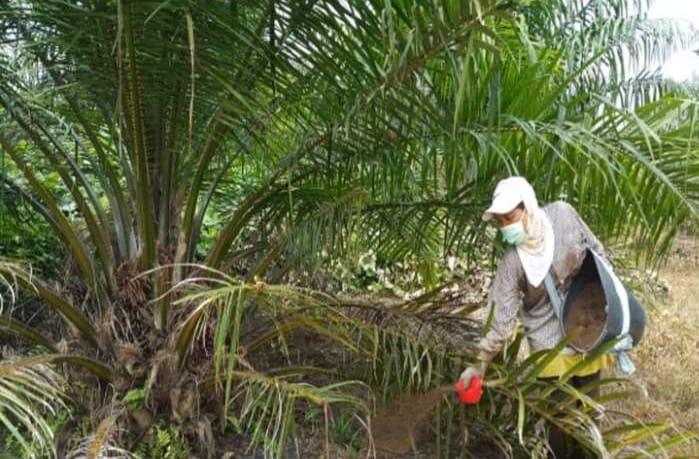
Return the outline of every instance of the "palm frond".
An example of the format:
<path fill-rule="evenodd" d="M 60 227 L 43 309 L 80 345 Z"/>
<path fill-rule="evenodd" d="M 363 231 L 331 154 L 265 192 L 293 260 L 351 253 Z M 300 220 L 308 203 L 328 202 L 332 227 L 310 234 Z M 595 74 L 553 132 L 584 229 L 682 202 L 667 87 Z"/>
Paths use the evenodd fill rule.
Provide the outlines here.
<path fill-rule="evenodd" d="M 9 294 L 11 304 L 15 302 L 20 279 L 25 282 L 31 282 L 31 271 L 21 264 L 4 260 L 0 260 L 0 285 L 4 290 L 3 294 L 0 294 L 0 314 L 3 312 L 5 303 L 5 296 Z"/>
<path fill-rule="evenodd" d="M 238 383 L 230 403 L 236 407 L 235 415 L 228 415 L 228 421 L 250 435 L 252 442 L 249 448 L 256 449 L 258 445 L 262 446 L 266 454 L 277 456 L 288 454 L 289 443 L 296 430 L 296 405 L 303 400 L 322 409 L 325 417 L 326 429 L 328 423 L 332 422 L 332 408 L 347 409 L 365 418 L 369 417 L 370 407 L 367 403 L 367 396 L 353 395 L 358 391 L 368 393 L 368 388 L 358 381 L 349 381 L 318 387 L 308 383 L 286 381 L 282 378 L 258 373 L 237 371 L 225 376 L 235 379 Z M 213 380 L 203 385 L 207 387 L 214 384 Z"/>
<path fill-rule="evenodd" d="M 51 340 L 38 331 L 31 328 L 25 325 L 9 316 L 2 315 L 0 318 L 0 332 L 16 335 L 22 337 L 35 344 L 46 347 L 51 352 L 56 352 L 57 350 Z"/>
<path fill-rule="evenodd" d="M 27 457 L 55 457 L 54 442 L 54 433 L 47 417 L 57 415 L 60 410 L 66 409 L 65 396 L 62 390 L 63 383 L 60 377 L 49 365 L 52 359 L 45 356 L 19 358 L 12 361 L 6 361 L 0 364 L 0 422 L 8 433 L 18 444 Z"/>
<path fill-rule="evenodd" d="M 636 396 L 635 391 L 629 392 L 623 379 L 613 378 L 603 378 L 577 390 L 567 383 L 568 375 L 557 381 L 546 381 L 528 377 L 520 377 L 532 369 L 532 362 L 543 361 L 555 356 L 560 350 L 555 349 L 535 355 L 507 370 L 495 365 L 493 370 L 496 374 L 519 375 L 505 383 L 500 380 L 491 381 L 487 386 L 482 408 L 480 412 L 485 414 L 500 434 L 492 437 L 493 441 L 500 442 L 504 441 L 517 443 L 530 453 L 538 447 L 535 437 L 543 434 L 538 428 L 543 420 L 548 426 L 554 426 L 574 438 L 590 452 L 600 457 L 651 457 L 655 454 L 667 455 L 673 447 L 680 451 L 683 446 L 695 441 L 696 435 L 690 432 L 682 431 L 669 424 L 638 420 L 632 424 L 619 420 L 629 415 L 604 410 L 601 405 L 613 400 Z M 584 393 L 595 388 L 603 388 L 603 396 L 593 400 Z M 575 371 L 579 371 L 587 363 L 583 360 Z M 606 413 L 603 418 L 599 418 L 599 411 Z M 607 428 L 610 423 L 619 427 Z M 537 374 L 536 366 L 532 373 Z M 512 412 L 512 416 L 504 415 Z"/>

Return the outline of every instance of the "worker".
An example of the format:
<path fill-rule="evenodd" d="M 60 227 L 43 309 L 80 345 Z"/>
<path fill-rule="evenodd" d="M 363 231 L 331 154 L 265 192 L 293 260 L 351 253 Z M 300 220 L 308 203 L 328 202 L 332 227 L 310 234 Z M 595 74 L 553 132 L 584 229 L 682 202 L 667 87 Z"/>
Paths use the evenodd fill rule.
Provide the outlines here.
<path fill-rule="evenodd" d="M 564 298 L 572 279 L 582 264 L 589 247 L 606 260 L 606 255 L 602 245 L 572 206 L 560 200 L 540 208 L 532 185 L 523 177 L 511 177 L 500 181 L 495 188 L 491 204 L 482 217 L 485 221 L 494 219 L 508 247 L 497 269 L 490 291 L 490 299 L 487 312 L 492 319 L 488 330 L 479 343 L 479 364 L 465 369 L 461 376 L 467 388 L 474 376 L 483 377 L 489 363 L 498 352 L 513 331 L 519 319 L 524 328 L 530 352 L 553 348 L 564 339 L 559 320 L 544 284 L 545 277 L 549 272 L 556 290 Z M 565 348 L 538 374 L 539 378 L 558 378 L 586 357 L 570 348 Z M 578 389 L 599 378 L 601 370 L 609 365 L 612 357 L 607 353 L 584 366 L 568 382 Z M 596 390 L 587 394 L 596 397 Z"/>

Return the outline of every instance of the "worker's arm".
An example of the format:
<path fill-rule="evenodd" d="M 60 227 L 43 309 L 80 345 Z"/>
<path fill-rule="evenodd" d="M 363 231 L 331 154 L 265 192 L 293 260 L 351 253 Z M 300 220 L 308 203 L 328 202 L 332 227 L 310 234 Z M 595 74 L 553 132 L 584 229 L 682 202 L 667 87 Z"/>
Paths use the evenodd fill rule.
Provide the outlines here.
<path fill-rule="evenodd" d="M 524 275 L 516 253 L 513 249 L 507 252 L 497 270 L 491 289 L 489 305 L 487 312 L 487 317 L 493 316 L 485 336 L 479 342 L 478 364 L 467 368 L 461 376 L 467 386 L 472 376 L 476 375 L 483 376 L 491 360 L 498 353 L 516 325 L 519 312 L 522 305 L 522 295 L 520 285 L 519 285 Z"/>

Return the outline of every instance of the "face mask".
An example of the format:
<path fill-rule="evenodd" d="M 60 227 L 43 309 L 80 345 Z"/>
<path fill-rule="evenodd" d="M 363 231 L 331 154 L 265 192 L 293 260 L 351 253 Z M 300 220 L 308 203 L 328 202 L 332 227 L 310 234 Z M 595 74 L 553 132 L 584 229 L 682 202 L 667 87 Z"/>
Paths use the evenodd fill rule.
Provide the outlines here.
<path fill-rule="evenodd" d="M 500 228 L 503 238 L 506 242 L 512 245 L 517 246 L 523 244 L 528 238 L 528 236 L 524 229 L 521 221 L 519 221 Z"/>

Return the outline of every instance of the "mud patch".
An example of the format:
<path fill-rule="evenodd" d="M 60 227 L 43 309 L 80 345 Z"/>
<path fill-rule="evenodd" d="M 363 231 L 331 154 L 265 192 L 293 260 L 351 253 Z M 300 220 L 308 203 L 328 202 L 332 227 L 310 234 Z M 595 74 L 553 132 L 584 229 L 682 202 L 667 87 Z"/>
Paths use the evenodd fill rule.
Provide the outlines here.
<path fill-rule="evenodd" d="M 398 397 L 385 411 L 372 422 L 372 434 L 377 451 L 384 454 L 403 454 L 417 451 L 416 445 L 423 429 L 428 425 L 433 411 L 441 401 L 444 394 L 453 393 L 455 388 L 451 385 L 446 385 L 425 393 L 405 394 Z"/>

